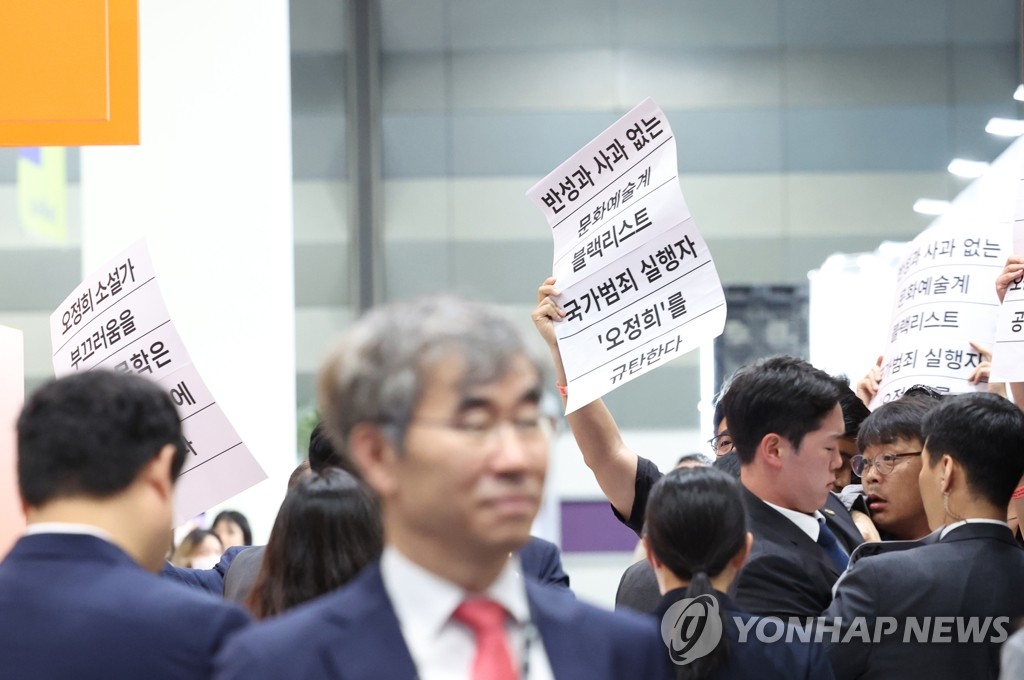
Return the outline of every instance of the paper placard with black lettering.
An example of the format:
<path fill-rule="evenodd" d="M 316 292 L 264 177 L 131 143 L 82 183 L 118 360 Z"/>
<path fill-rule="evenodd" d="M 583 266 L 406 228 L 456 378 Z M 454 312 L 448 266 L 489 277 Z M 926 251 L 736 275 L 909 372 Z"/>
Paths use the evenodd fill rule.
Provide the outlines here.
<path fill-rule="evenodd" d="M 998 314 L 996 328 L 990 380 L 1001 382 L 1024 382 L 1024 273 L 1012 282 L 1008 288 Z M 1024 177 L 1018 183 L 1018 188 L 1012 232 L 1014 254 L 1024 254 Z"/>
<path fill-rule="evenodd" d="M 725 297 L 711 254 L 689 211 L 679 185 L 675 139 L 664 112 L 650 99 L 646 99 L 527 192 L 550 224 L 554 242 L 553 271 L 561 296 L 558 301 L 568 315 L 554 326 L 568 380 L 567 414 L 620 386 L 720 335 L 726 319 Z"/>
<path fill-rule="evenodd" d="M 266 475 L 210 393 L 197 371 L 171 318 L 159 288 L 151 258 L 144 241 L 140 241 L 86 278 L 50 317 L 53 366 L 56 376 L 99 368 L 137 374 L 157 382 L 166 389 L 179 410 L 189 448 L 184 469 L 176 484 L 174 518 L 176 526 L 265 479 Z"/>
<path fill-rule="evenodd" d="M 940 220 L 909 243 L 897 273 L 896 299 L 887 333 L 880 388 L 871 403 L 872 409 L 899 397 L 913 385 L 925 385 L 945 393 L 958 393 L 986 389 L 985 383 L 972 383 L 970 379 L 984 359 L 971 342 L 992 348 L 998 305 L 993 283 L 1004 262 L 1008 231 L 1006 222 L 986 224 L 984 220 L 972 221 L 966 216 L 953 214 Z"/>

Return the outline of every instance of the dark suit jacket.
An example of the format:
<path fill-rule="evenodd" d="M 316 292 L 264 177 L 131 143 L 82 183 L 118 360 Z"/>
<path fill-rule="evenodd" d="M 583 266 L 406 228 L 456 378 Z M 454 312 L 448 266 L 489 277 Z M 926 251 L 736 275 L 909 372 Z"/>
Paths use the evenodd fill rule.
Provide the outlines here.
<path fill-rule="evenodd" d="M 753 678 L 760 680 L 832 680 L 833 674 L 823 645 L 819 643 L 803 642 L 794 637 L 792 642 L 779 642 L 771 643 L 760 640 L 755 633 L 756 627 L 746 626 L 754 616 L 742 610 L 723 593 L 716 591 L 715 595 L 725 619 L 723 631 L 724 644 L 728 644 L 728 656 L 723 664 L 717 667 L 711 676 L 712 680 L 749 680 Z M 685 596 L 685 587 L 668 592 L 659 602 L 653 613 L 659 625 L 670 606 Z M 736 619 L 742 620 L 748 633 L 742 637 Z M 767 629 L 769 636 L 775 631 L 774 627 Z"/>
<path fill-rule="evenodd" d="M 225 551 L 220 560 L 212 569 L 195 569 L 178 567 L 166 561 L 161 574 L 164 578 L 178 582 L 191 588 L 204 591 L 219 596 L 224 593 L 224 579 L 234 560 L 241 552 L 249 550 L 251 546 L 234 546 Z"/>
<path fill-rule="evenodd" d="M 1007 527 L 991 524 L 969 524 L 951 530 L 944 539 L 909 549 L 884 553 L 858 560 L 838 583 L 835 599 L 825 614 L 826 618 L 842 617 L 838 643 L 826 637 L 829 657 L 838 678 L 949 678 L 996 679 L 999 674 L 999 644 L 990 641 L 1004 639 L 1012 630 L 1013 618 L 1024 615 L 1024 594 L 1017 577 L 1024 572 L 1024 553 Z M 991 619 L 977 644 L 958 643 L 958 625 L 955 621 L 945 632 L 951 634 L 952 642 L 917 643 L 917 634 L 912 632 L 909 643 L 903 640 L 908 628 L 906 617 L 979 617 L 979 624 L 987 617 L 1009 617 L 1001 626 Z M 868 629 L 873 636 L 875 617 L 894 617 L 899 631 L 866 644 L 854 637 L 843 643 L 854 617 L 868 617 Z"/>
<path fill-rule="evenodd" d="M 234 637 L 217 659 L 218 680 L 276 680 L 283 678 L 362 680 L 410 680 L 416 677 L 416 669 L 401 634 L 400 625 L 383 584 L 378 561 L 363 570 L 349 585 Z M 579 602 L 559 590 L 524 580 L 534 625 L 541 638 L 554 674 L 561 680 L 620 680 L 624 678 L 660 679 L 668 677 L 663 659 L 666 652 L 656 626 L 648 617 L 613 614 Z"/>
<path fill-rule="evenodd" d="M 212 584 L 217 581 L 218 591 L 222 581 L 224 598 L 243 602 L 251 591 L 261 567 L 266 545 L 239 549 L 233 548 L 228 551 L 237 551 L 230 558 L 227 552 L 221 561 L 213 570 L 190 570 L 216 572 L 220 573 L 219 580 L 216 574 L 201 576 L 204 588 L 207 580 Z M 555 544 L 532 536 L 530 541 L 521 549 L 519 554 L 524 574 L 541 583 L 569 589 L 569 577 L 564 571 L 561 563 L 559 550 Z M 228 566 L 224 569 L 225 559 Z"/>
<path fill-rule="evenodd" d="M 239 608 L 148 574 L 121 549 L 92 535 L 41 534 L 22 537 L 0 565 L 0 677 L 16 680 L 108 680 L 114 678 L 136 678 L 178 680 L 210 678 L 214 656 L 228 636 L 248 625 L 248 616 Z"/>
<path fill-rule="evenodd" d="M 628 567 L 622 575 L 615 597 L 615 610 L 628 609 L 645 613 L 653 613 L 657 608 L 662 598 L 656 576 L 652 568 L 646 560 L 641 560 Z"/>
<path fill-rule="evenodd" d="M 791 521 L 743 487 L 742 494 L 748 518 L 748 528 L 754 536 L 754 543 L 749 558 L 731 585 L 729 593 L 742 609 L 761 616 L 800 617 L 816 617 L 827 608 L 832 598 L 832 587 L 840 573 L 818 544 L 812 540 Z M 822 512 L 828 525 L 849 553 L 863 542 L 861 535 L 845 507 L 836 495 L 830 493 Z"/>

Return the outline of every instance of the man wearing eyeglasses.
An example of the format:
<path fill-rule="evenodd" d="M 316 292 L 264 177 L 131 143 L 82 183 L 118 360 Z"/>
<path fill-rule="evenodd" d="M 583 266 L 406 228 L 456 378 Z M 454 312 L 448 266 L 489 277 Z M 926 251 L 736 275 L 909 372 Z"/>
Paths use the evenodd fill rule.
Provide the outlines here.
<path fill-rule="evenodd" d="M 1024 551 L 1016 542 L 1006 522 L 1006 508 L 1024 468 L 1024 414 L 1009 401 L 991 393 L 969 393 L 948 398 L 926 414 L 922 425 L 923 451 L 919 460 L 918 485 L 929 527 L 934 531 L 929 540 L 909 549 L 885 553 L 856 561 L 837 583 L 835 598 L 823 617 L 836 624 L 836 634 L 824 637 L 836 678 L 995 678 L 999 676 L 999 645 L 1012 631 L 1012 621 L 1024 614 L 1024 595 L 1016 576 L 1024 572 Z M 850 633 L 857 621 L 866 622 L 867 637 Z"/>
<path fill-rule="evenodd" d="M 926 415 L 939 402 L 935 400 L 911 395 L 883 405 L 877 409 L 862 423 L 857 442 L 858 449 L 862 452 L 852 458 L 852 469 L 862 478 L 864 498 L 872 520 L 885 540 L 911 540 L 921 538 L 930 532 L 917 480 L 922 465 L 921 454 L 923 447 L 921 425 Z"/>
<path fill-rule="evenodd" d="M 665 652 L 656 623 L 638 616 L 617 615 L 580 603 L 563 591 L 523 580 L 518 559 L 509 555 L 529 541 L 531 524 L 540 505 L 548 459 L 548 420 L 540 410 L 542 374 L 514 325 L 490 308 L 447 296 L 379 307 L 354 323 L 320 372 L 320 410 L 329 434 L 340 452 L 354 460 L 362 476 L 381 498 L 386 544 L 383 556 L 341 589 L 236 638 L 218 660 L 221 679 L 254 680 L 279 678 L 393 680 L 465 678 L 473 680 L 663 677 Z"/>

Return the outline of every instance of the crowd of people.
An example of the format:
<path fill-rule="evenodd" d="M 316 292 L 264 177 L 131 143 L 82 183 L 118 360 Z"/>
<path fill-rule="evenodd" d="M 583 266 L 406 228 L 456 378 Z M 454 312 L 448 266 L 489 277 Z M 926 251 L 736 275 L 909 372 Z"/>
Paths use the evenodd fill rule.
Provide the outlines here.
<path fill-rule="evenodd" d="M 1024 595 L 1012 578 L 1024 565 L 1015 508 L 1024 475 L 1024 413 L 1012 398 L 1024 395 L 1023 385 L 1011 385 L 1009 397 L 984 391 L 947 397 L 923 385 L 870 412 L 865 404 L 878 384 L 873 370 L 855 388 L 795 357 L 768 357 L 737 370 L 723 391 L 714 415 L 713 460 L 687 455 L 667 474 L 628 446 L 602 399 L 576 410 L 566 418 L 581 452 L 618 519 L 637 533 L 644 558 L 623 573 L 613 613 L 576 600 L 555 545 L 529 535 L 544 489 L 552 424 L 541 400 L 551 381 L 515 325 L 491 307 L 444 295 L 379 306 L 352 324 L 319 372 L 320 423 L 311 435 L 308 458 L 295 469 L 266 546 L 254 546 L 245 516 L 229 511 L 216 516 L 210 531 L 195 530 L 166 558 L 173 489 L 187 452 L 174 402 L 159 385 L 138 376 L 95 370 L 57 379 L 30 394 L 17 423 L 18 479 L 29 528 L 0 565 L 0 678 L 246 678 L 395 678 L 501 680 L 516 678 L 998 678 L 1021 666 Z M 566 397 L 566 378 L 554 329 L 562 317 L 555 280 L 542 283 L 532 321 L 550 350 L 555 383 Z M 1003 291 L 1024 269 L 1013 257 L 999 280 Z"/>

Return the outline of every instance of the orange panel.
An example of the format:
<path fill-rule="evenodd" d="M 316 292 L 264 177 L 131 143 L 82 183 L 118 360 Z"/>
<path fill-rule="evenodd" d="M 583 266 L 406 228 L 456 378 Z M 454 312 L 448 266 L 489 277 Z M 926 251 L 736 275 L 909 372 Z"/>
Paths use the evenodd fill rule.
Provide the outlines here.
<path fill-rule="evenodd" d="M 75 146 L 97 144 L 138 144 L 138 0 L 1 0 L 0 5 L 0 146 Z"/>

